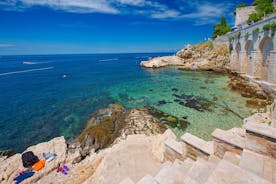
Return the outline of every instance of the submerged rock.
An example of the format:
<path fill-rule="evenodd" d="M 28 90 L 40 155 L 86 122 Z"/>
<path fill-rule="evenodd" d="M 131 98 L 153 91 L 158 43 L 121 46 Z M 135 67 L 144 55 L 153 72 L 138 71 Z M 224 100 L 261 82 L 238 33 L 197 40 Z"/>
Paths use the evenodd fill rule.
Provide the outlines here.
<path fill-rule="evenodd" d="M 168 103 L 164 100 L 160 100 L 162 101 L 158 101 L 157 105 L 159 106 L 167 104 Z"/>
<path fill-rule="evenodd" d="M 186 129 L 189 124 L 189 122 L 185 119 L 183 119 L 183 120 L 159 110 L 152 107 L 148 107 L 149 113 L 162 123 L 167 125 L 172 128 L 178 128 L 182 130 L 186 130 Z"/>
<path fill-rule="evenodd" d="M 194 109 L 201 112 L 208 111 L 213 111 L 213 109 L 215 106 L 215 104 L 211 101 L 205 98 L 198 96 L 188 95 L 184 94 L 180 95 L 174 94 L 172 95 L 176 97 L 179 99 L 173 100 L 176 102 L 180 105 Z"/>
<path fill-rule="evenodd" d="M 176 92 L 180 90 L 176 88 L 172 88 L 172 91 Z"/>

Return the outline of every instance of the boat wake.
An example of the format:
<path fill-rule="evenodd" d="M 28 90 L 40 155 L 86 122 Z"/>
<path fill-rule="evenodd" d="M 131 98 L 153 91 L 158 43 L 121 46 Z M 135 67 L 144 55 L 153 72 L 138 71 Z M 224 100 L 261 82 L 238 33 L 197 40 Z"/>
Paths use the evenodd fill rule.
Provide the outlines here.
<path fill-rule="evenodd" d="M 11 72 L 1 73 L 0 72 L 0 76 L 10 75 L 14 74 L 25 73 L 36 71 L 40 71 L 53 69 L 55 67 L 46 67 L 48 68 L 43 68 L 31 69 L 25 70 Z"/>
<path fill-rule="evenodd" d="M 102 62 L 105 61 L 115 61 L 120 59 L 116 58 L 113 58 L 111 59 L 106 59 L 98 60 Z"/>

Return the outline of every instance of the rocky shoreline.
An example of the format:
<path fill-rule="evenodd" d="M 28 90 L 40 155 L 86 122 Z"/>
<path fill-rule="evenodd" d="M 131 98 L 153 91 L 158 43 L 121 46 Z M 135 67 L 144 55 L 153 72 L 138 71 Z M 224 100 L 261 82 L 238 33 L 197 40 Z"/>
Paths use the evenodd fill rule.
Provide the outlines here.
<path fill-rule="evenodd" d="M 125 109 L 120 103 L 111 104 L 106 108 L 100 109 L 96 112 L 88 119 L 86 127 L 75 140 L 68 142 L 63 137 L 59 137 L 44 143 L 29 147 L 26 151 L 32 151 L 42 160 L 44 153 L 56 153 L 57 157 L 40 171 L 30 178 L 26 179 L 21 183 L 115 183 L 120 183 L 125 177 L 129 177 L 138 182 L 144 176 L 148 174 L 155 175 L 164 165 L 165 161 L 175 161 L 175 159 L 185 160 L 186 157 L 182 149 L 183 144 L 179 144 L 175 135 L 168 127 L 186 129 L 189 123 L 185 119 L 180 119 L 151 107 L 145 107 L 130 109 Z M 141 66 L 149 68 L 170 67 L 176 67 L 182 70 L 205 70 L 217 72 L 229 76 L 228 87 L 242 96 L 248 98 L 247 102 L 247 106 L 257 109 L 257 113 L 244 121 L 253 121 L 275 127 L 275 111 L 270 109 L 276 106 L 273 104 L 273 96 L 264 91 L 259 85 L 245 80 L 236 73 L 228 70 L 229 57 L 228 48 L 222 46 L 214 50 L 211 43 L 207 42 L 193 46 L 189 45 L 177 53 L 177 56 L 170 56 L 154 58 L 148 61 L 141 62 Z M 20 153 L 15 154 L 11 151 L 0 152 L 0 183 L 13 183 L 13 179 L 18 171 L 22 171 L 23 168 Z M 55 171 L 58 167 L 66 164 L 70 169 L 69 173 L 66 177 Z M 194 106 L 200 111 L 202 107 Z M 165 145 L 171 147 L 169 150 Z"/>

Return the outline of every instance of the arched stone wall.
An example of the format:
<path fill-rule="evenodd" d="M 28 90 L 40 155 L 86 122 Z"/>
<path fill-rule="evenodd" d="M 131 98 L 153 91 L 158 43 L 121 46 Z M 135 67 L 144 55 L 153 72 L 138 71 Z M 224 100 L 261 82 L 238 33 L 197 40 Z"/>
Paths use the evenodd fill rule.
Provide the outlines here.
<path fill-rule="evenodd" d="M 236 71 L 240 72 L 241 70 L 241 46 L 240 42 L 237 42 L 235 48 L 235 67 Z"/>
<path fill-rule="evenodd" d="M 270 69 L 269 71 L 269 66 L 273 61 L 272 55 L 271 53 L 274 49 L 274 47 L 272 38 L 266 36 L 262 38 L 259 45 L 259 53 L 258 65 L 257 76 L 259 76 L 260 80 L 271 82 L 271 77 L 270 77 L 272 70 Z"/>
<path fill-rule="evenodd" d="M 254 57 L 253 59 L 254 53 L 253 54 L 254 49 L 253 42 L 252 40 L 247 40 L 246 44 L 245 45 L 245 59 L 244 70 L 247 75 L 255 76 L 254 75 Z"/>

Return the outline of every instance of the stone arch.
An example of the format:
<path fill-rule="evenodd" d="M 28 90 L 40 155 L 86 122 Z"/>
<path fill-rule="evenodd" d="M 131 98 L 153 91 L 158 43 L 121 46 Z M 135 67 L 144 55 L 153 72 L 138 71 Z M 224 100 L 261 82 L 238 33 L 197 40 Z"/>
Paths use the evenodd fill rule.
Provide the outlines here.
<path fill-rule="evenodd" d="M 238 42 L 235 47 L 235 56 L 236 54 L 235 60 L 236 70 L 239 71 L 241 70 L 241 46 L 240 42 Z"/>
<path fill-rule="evenodd" d="M 271 62 L 273 62 L 272 54 L 271 54 L 274 49 L 273 40 L 269 37 L 267 36 L 261 39 L 259 46 L 259 54 L 260 52 L 259 61 L 259 68 L 258 72 L 259 72 L 258 76 L 259 76 L 261 80 L 268 81 L 269 81 L 269 72 L 268 67 Z"/>
<path fill-rule="evenodd" d="M 254 55 L 253 53 L 254 49 L 253 42 L 252 40 L 248 40 L 245 45 L 245 57 L 246 55 L 245 60 L 245 70 L 244 70 L 246 74 L 253 76 L 254 74 L 254 61 L 253 57 Z"/>

